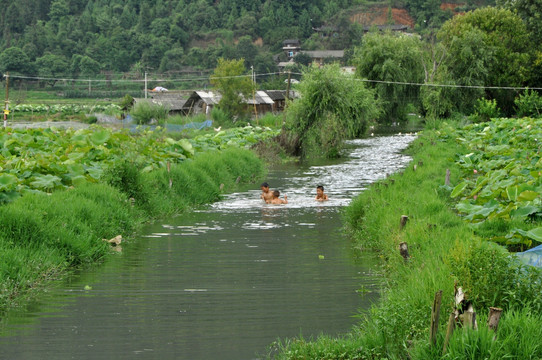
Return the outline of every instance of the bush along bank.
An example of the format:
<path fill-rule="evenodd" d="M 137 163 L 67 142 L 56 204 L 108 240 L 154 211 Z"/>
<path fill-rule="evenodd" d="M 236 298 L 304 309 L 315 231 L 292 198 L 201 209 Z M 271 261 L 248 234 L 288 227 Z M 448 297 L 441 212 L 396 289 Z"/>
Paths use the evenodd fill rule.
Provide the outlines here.
<path fill-rule="evenodd" d="M 542 350 L 538 343 L 542 332 L 542 284 L 540 272 L 534 268 L 523 266 L 503 247 L 481 237 L 454 210 L 454 198 L 450 196 L 453 189 L 464 180 L 462 168 L 457 160 L 470 152 L 464 141 L 457 141 L 457 134 L 452 126 L 443 126 L 439 131 L 424 131 L 408 150 L 414 159 L 405 171 L 373 185 L 357 197 L 344 211 L 345 221 L 355 240 L 354 246 L 362 250 L 376 251 L 381 258 L 385 281 L 382 299 L 349 334 L 336 338 L 323 335 L 316 339 L 290 339 L 272 344 L 269 357 L 280 359 L 499 359 L 506 358 L 527 359 L 542 358 Z M 456 287 L 461 287 L 476 312 L 476 329 L 453 322 L 456 327 L 446 341 L 446 336 L 450 314 L 457 309 L 454 296 Z M 496 332 L 487 326 L 489 307 L 504 309 Z M 436 295 L 441 289 L 442 293 L 440 313 L 431 339 L 432 309 Z M 408 244 L 408 255 L 400 251 L 400 244 Z M 446 169 L 450 170 L 450 185 L 446 186 Z M 402 215 L 408 216 L 408 220 L 401 225 Z"/>
<path fill-rule="evenodd" d="M 103 174 L 103 183 L 85 182 L 78 186 L 64 190 L 55 191 L 49 194 L 28 192 L 10 203 L 0 206 L 0 281 L 0 313 L 22 301 L 40 287 L 71 269 L 98 262 L 111 251 L 109 243 L 102 240 L 132 234 L 143 221 L 184 211 L 193 206 L 219 200 L 221 193 L 233 191 L 239 183 L 247 183 L 263 177 L 265 169 L 261 160 L 248 149 L 231 148 L 220 151 L 211 151 L 199 154 L 183 162 L 148 172 L 142 172 L 141 166 L 129 161 L 117 162 Z"/>

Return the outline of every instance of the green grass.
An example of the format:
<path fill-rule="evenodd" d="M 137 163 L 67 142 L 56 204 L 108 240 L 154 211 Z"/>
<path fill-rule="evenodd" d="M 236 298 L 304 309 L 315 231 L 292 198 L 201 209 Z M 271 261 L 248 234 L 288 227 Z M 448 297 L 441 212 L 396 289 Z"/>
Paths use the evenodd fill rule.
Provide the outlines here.
<path fill-rule="evenodd" d="M 323 336 L 311 341 L 299 339 L 277 341 L 269 358 L 285 359 L 440 359 L 446 322 L 453 307 L 454 283 L 462 286 L 479 316 L 480 332 L 457 331 L 449 346 L 449 352 L 446 358 L 469 359 L 497 358 L 509 357 L 519 359 L 528 351 L 534 351 L 539 340 L 538 329 L 527 343 L 498 348 L 492 344 L 484 319 L 490 305 L 505 309 L 496 342 L 507 342 L 517 334 L 517 323 L 541 327 L 542 282 L 539 271 L 518 265 L 502 247 L 481 240 L 466 223 L 452 211 L 449 192 L 443 189 L 446 169 L 450 169 L 452 186 L 460 180 L 460 171 L 454 163 L 455 154 L 465 150 L 452 139 L 444 141 L 433 131 L 425 131 L 408 150 L 414 159 L 406 170 L 372 186 L 353 201 L 344 211 L 344 219 L 358 249 L 375 251 L 382 259 L 382 267 L 386 281 L 383 297 L 350 333 L 335 339 Z M 443 298 L 440 321 L 439 343 L 435 349 L 428 343 L 431 308 L 435 293 L 443 289 Z M 411 258 L 407 263 L 400 255 L 398 247 L 401 242 L 407 242 Z M 400 230 L 400 218 L 403 214 L 410 217 L 405 228 Z M 518 312 L 521 308 L 529 310 Z"/>
<path fill-rule="evenodd" d="M 180 164 L 143 174 L 136 164 L 127 162 L 119 164 L 104 176 L 105 184 L 88 183 L 71 189 L 45 194 L 28 193 L 15 201 L 0 207 L 0 250 L 3 258 L 0 264 L 0 313 L 20 302 L 53 279 L 69 270 L 98 263 L 109 253 L 110 245 L 102 240 L 120 235 L 127 239 L 143 221 L 181 212 L 191 207 L 219 200 L 222 193 L 235 190 L 239 182 L 247 183 L 263 177 L 265 169 L 261 160 L 248 150 L 240 149 L 227 150 L 203 153 Z"/>

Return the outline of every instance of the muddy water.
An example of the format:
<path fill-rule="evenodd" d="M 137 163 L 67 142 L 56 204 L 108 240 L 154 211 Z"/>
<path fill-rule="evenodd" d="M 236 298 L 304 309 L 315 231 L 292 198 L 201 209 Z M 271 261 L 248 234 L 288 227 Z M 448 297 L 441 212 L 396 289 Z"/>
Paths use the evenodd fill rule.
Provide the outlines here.
<path fill-rule="evenodd" d="M 323 333 L 334 335 L 348 331 L 356 321 L 355 315 L 367 308 L 378 298 L 379 278 L 374 272 L 376 261 L 371 254 L 361 255 L 351 250 L 351 243 L 341 232 L 340 209 L 370 183 L 405 166 L 410 159 L 399 153 L 414 137 L 409 134 L 351 141 L 345 160 L 312 166 L 287 165 L 271 170 L 267 181 L 289 197 L 289 205 L 266 205 L 261 202 L 257 185 L 226 197 L 222 201 L 205 208 L 148 226 L 136 239 L 131 239 L 120 253 L 96 269 L 72 276 L 23 309 L 12 311 L 3 321 L 0 343 L 0 358 L 10 359 L 254 359 L 262 357 L 268 345 L 278 338 L 302 335 L 307 338 Z M 314 202 L 315 186 L 324 184 L 330 200 L 324 203 Z"/>

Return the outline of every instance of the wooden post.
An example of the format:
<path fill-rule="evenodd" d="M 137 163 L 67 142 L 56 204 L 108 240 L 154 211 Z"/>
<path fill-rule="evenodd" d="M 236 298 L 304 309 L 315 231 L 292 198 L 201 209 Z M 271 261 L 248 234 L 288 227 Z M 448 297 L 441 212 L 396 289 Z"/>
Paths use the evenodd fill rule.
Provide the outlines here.
<path fill-rule="evenodd" d="M 408 246 L 406 242 L 401 242 L 399 245 L 400 253 L 404 259 L 406 263 L 409 259 L 410 258 L 408 250 Z"/>
<path fill-rule="evenodd" d="M 6 72 L 5 76 L 6 80 L 5 102 L 4 107 L 4 120 L 3 125 L 5 129 L 7 126 L 7 116 L 9 113 L 9 72 Z"/>
<path fill-rule="evenodd" d="M 445 338 L 443 348 L 442 354 L 443 356 L 446 352 L 447 346 L 455 328 L 455 314 L 456 313 L 452 312 L 449 317 L 449 319 Z"/>
<path fill-rule="evenodd" d="M 431 316 L 430 338 L 430 342 L 432 345 L 436 345 L 438 329 L 439 318 L 440 314 L 440 310 L 442 298 L 442 290 L 440 290 L 436 292 L 432 309 Z"/>
<path fill-rule="evenodd" d="M 467 311 L 460 315 L 460 318 L 462 322 L 464 328 L 475 328 L 476 317 L 476 313 Z"/>
<path fill-rule="evenodd" d="M 167 165 L 167 171 L 169 175 L 170 173 L 170 163 L 168 160 Z M 172 179 L 170 176 L 169 181 L 169 188 L 172 188 Z"/>
<path fill-rule="evenodd" d="M 291 71 L 288 71 L 288 77 L 287 88 L 286 92 L 285 103 L 283 111 L 283 125 L 285 124 L 286 120 L 286 107 L 288 103 L 289 99 L 291 82 Z"/>
<path fill-rule="evenodd" d="M 403 229 L 405 227 L 408 220 L 408 216 L 406 215 L 402 215 L 400 221 L 400 229 Z"/>
<path fill-rule="evenodd" d="M 447 169 L 446 170 L 445 185 L 448 186 L 450 186 L 450 171 L 451 170 Z"/>
<path fill-rule="evenodd" d="M 503 309 L 494 307 L 490 307 L 490 310 L 488 320 L 488 327 L 495 332 L 497 332 L 497 330 L 500 319 Z"/>

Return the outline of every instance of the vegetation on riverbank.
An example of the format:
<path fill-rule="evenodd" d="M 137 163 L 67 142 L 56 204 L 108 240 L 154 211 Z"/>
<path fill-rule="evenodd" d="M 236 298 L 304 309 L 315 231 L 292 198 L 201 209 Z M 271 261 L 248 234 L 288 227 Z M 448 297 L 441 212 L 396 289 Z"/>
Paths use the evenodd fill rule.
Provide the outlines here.
<path fill-rule="evenodd" d="M 90 162 L 94 167 L 100 160 L 109 159 L 108 166 L 100 167 L 100 176 L 94 179 L 90 176 L 83 181 L 63 185 L 61 179 L 66 176 L 58 176 L 57 189 L 33 189 L 25 184 L 23 196 L 3 199 L 10 202 L 0 207 L 0 248 L 3 260 L 0 265 L 0 313 L 17 303 L 51 280 L 74 268 L 99 262 L 109 252 L 110 245 L 101 239 L 110 239 L 118 235 L 126 237 L 133 233 L 143 221 L 184 211 L 192 206 L 217 201 L 222 193 L 233 191 L 238 184 L 259 180 L 265 171 L 262 161 L 250 151 L 233 141 L 231 135 L 224 143 L 221 135 L 211 145 L 201 142 L 209 151 L 195 153 L 194 158 L 175 163 L 158 162 L 152 171 L 140 161 L 125 154 L 123 158 L 112 161 L 112 157 L 95 158 Z M 19 134 L 22 140 L 16 147 L 19 152 L 26 145 L 37 143 L 29 133 Z M 50 153 L 63 154 L 69 150 L 57 145 L 55 150 L 50 149 Z M 126 152 L 130 149 L 129 141 L 118 140 Z M 61 166 L 64 161 L 44 161 L 51 166 Z M 42 133 L 48 130 L 40 130 L 41 143 L 55 143 L 51 140 L 44 141 Z M 41 168 L 26 169 L 28 177 Z M 103 143 L 99 146 L 103 154 L 108 148 Z M 48 174 L 39 175 L 49 179 L 55 175 Z M 4 157 L 11 150 L 4 146 Z M 19 181 L 14 174 L 9 179 Z M 18 190 L 16 185 L 10 192 Z M 32 150 L 31 145 L 26 151 Z"/>
<path fill-rule="evenodd" d="M 522 265 L 504 248 L 481 237 L 453 209 L 454 205 L 450 187 L 444 186 L 446 169 L 451 169 L 451 187 L 463 182 L 464 173 L 457 160 L 470 152 L 464 142 L 456 142 L 455 129 L 449 125 L 435 131 L 425 131 L 408 150 L 414 160 L 406 170 L 372 186 L 353 201 L 345 211 L 345 220 L 355 239 L 355 246 L 361 251 L 376 250 L 383 259 L 382 265 L 386 280 L 383 298 L 351 333 L 338 338 L 326 336 L 308 340 L 302 338 L 282 341 L 273 344 L 269 356 L 278 359 L 465 359 L 538 358 L 542 357 L 539 339 L 542 334 L 542 278 L 539 270 Z M 443 356 L 443 349 L 446 322 L 454 306 L 454 288 L 455 284 L 462 287 L 477 313 L 479 330 L 456 329 Z M 443 290 L 443 298 L 436 346 L 429 342 L 431 307 L 437 290 Z M 495 337 L 486 325 L 489 306 L 501 307 L 504 311 Z M 398 245 L 403 242 L 407 242 L 411 258 L 406 262 L 400 254 Z M 405 227 L 401 230 L 400 219 L 402 215 L 408 215 L 409 219 Z M 499 131 L 503 131 L 506 123 L 501 123 Z"/>

